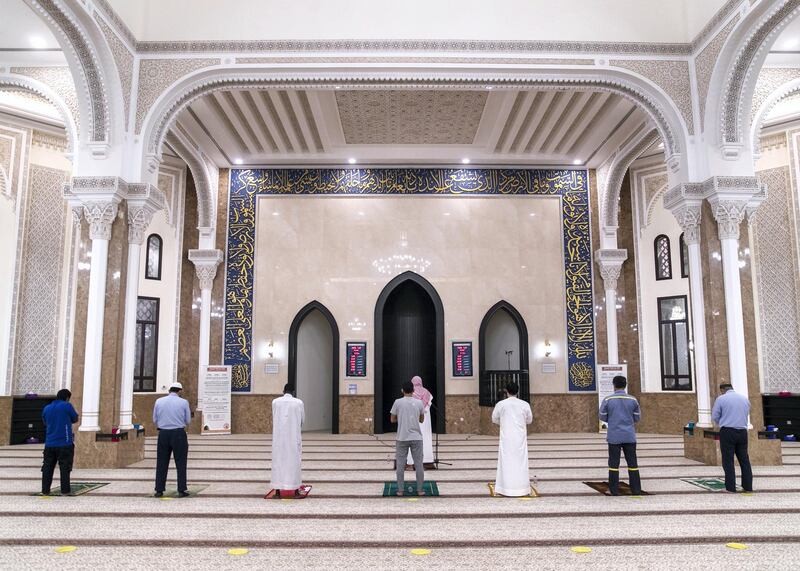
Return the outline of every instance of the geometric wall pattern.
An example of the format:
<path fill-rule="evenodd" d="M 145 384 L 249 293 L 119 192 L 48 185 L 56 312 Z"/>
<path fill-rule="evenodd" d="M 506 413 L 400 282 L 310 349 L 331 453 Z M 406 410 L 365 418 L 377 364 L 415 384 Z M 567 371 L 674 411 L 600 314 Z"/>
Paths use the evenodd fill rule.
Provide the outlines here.
<path fill-rule="evenodd" d="M 770 393 L 786 390 L 800 393 L 800 337 L 798 311 L 797 256 L 793 248 L 792 209 L 789 167 L 779 167 L 758 172 L 758 175 L 768 188 L 767 200 L 758 208 L 754 227 L 755 261 L 759 302 L 758 306 L 763 370 L 763 392 Z"/>
<path fill-rule="evenodd" d="M 65 208 L 62 196 L 62 188 L 68 177 L 68 172 L 31 164 L 28 202 L 24 219 L 20 288 L 18 292 L 18 313 L 14 358 L 14 394 L 33 392 L 53 395 L 59 384 L 56 378 L 56 361 L 61 303 L 61 290 L 66 223 Z"/>

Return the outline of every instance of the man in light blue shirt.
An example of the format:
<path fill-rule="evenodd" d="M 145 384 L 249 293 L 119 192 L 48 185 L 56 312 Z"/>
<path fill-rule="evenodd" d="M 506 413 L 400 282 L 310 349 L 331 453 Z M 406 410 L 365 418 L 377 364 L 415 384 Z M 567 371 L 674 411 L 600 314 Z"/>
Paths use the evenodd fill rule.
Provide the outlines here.
<path fill-rule="evenodd" d="M 741 468 L 742 488 L 746 491 L 752 491 L 752 471 L 748 453 L 748 434 L 750 403 L 746 397 L 735 392 L 731 384 L 724 383 L 719 386 L 722 393 L 715 401 L 712 411 L 712 420 L 720 426 L 719 438 L 723 469 L 725 474 L 725 487 L 728 492 L 736 493 L 736 479 L 734 459 L 734 454 Z"/>
<path fill-rule="evenodd" d="M 165 490 L 170 457 L 174 456 L 177 473 L 178 490 L 180 497 L 188 496 L 186 469 L 188 454 L 188 439 L 184 428 L 191 423 L 191 414 L 188 402 L 179 396 L 182 386 L 180 382 L 174 382 L 170 387 L 168 395 L 157 400 L 154 407 L 153 420 L 159 432 L 157 444 L 157 461 L 155 485 L 155 497 L 162 497 Z"/>
<path fill-rule="evenodd" d="M 641 495 L 641 485 L 636 450 L 636 440 L 635 423 L 639 422 L 641 415 L 639 404 L 635 397 L 628 395 L 626 391 L 627 381 L 624 376 L 615 376 L 612 382 L 615 389 L 614 393 L 603 400 L 600 408 L 599 419 L 607 424 L 607 430 L 609 478 L 609 490 L 612 496 L 619 496 L 619 468 L 621 452 L 624 452 L 632 495 Z"/>

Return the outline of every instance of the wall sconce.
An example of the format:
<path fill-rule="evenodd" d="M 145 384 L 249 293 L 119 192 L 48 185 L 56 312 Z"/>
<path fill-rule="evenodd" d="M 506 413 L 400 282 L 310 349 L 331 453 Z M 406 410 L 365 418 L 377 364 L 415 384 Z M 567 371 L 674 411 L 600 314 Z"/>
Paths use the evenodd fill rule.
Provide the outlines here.
<path fill-rule="evenodd" d="M 546 358 L 549 358 L 551 354 L 550 346 L 551 346 L 549 339 L 545 339 L 545 344 L 544 342 L 545 350 L 545 354 L 544 354 Z"/>
<path fill-rule="evenodd" d="M 272 339 L 270 339 L 267 344 L 268 350 L 268 358 L 270 359 L 274 359 L 273 343 Z"/>

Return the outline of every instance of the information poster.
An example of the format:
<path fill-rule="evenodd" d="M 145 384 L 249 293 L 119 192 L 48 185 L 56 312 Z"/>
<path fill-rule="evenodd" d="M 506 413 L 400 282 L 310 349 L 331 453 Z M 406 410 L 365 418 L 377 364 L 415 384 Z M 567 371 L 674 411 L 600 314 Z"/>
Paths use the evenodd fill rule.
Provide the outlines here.
<path fill-rule="evenodd" d="M 201 434 L 206 435 L 231 434 L 231 366 L 214 365 L 206 367 L 203 380 L 204 386 L 204 397 L 202 415 L 202 429 Z"/>
<path fill-rule="evenodd" d="M 366 377 L 367 371 L 366 359 L 367 359 L 367 342 L 346 342 L 346 377 Z"/>
<path fill-rule="evenodd" d="M 452 342 L 452 368 L 454 377 L 470 377 L 474 376 L 473 366 L 472 345 L 472 341 L 465 341 L 463 342 Z"/>
<path fill-rule="evenodd" d="M 627 364 L 620 364 L 610 365 L 597 365 L 598 377 L 598 390 L 599 406 L 606 397 L 614 393 L 613 378 L 619 375 L 627 377 Z M 600 421 L 599 431 L 604 432 L 608 429 L 605 422 Z"/>

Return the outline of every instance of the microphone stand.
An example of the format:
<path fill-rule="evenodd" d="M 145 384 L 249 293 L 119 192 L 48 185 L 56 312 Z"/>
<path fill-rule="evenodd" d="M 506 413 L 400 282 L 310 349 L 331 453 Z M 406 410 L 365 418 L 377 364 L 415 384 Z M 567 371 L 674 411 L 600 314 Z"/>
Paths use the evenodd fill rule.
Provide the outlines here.
<path fill-rule="evenodd" d="M 452 463 L 445 462 L 439 461 L 439 431 L 437 426 L 435 442 L 434 453 L 434 461 L 435 469 L 439 470 L 438 469 L 440 464 L 452 466 Z M 439 409 L 431 401 L 430 407 L 436 411 L 437 423 L 438 425 Z"/>

